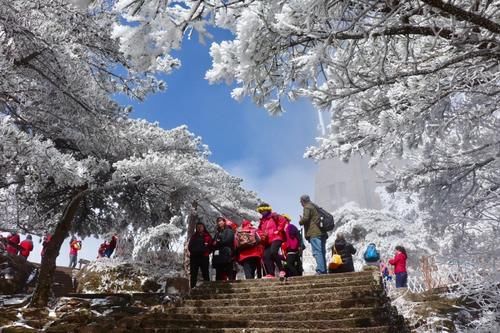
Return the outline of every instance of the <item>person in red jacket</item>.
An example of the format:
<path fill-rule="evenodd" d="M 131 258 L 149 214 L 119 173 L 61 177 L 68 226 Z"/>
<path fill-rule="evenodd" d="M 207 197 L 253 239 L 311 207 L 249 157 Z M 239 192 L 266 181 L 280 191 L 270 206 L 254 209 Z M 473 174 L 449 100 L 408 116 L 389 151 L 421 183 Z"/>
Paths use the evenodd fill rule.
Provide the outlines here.
<path fill-rule="evenodd" d="M 22 249 L 20 253 L 20 255 L 27 259 L 33 249 L 33 245 L 32 236 L 27 234 L 26 239 L 24 239 L 20 244 L 20 246 Z"/>
<path fill-rule="evenodd" d="M 9 254 L 16 255 L 18 254 L 18 248 L 20 241 L 20 236 L 16 232 L 12 232 L 7 238 L 8 243 L 6 247 L 6 250 Z"/>
<path fill-rule="evenodd" d="M 117 239 L 118 239 L 116 234 L 114 234 L 111 239 L 105 251 L 105 256 L 109 258 L 110 258 L 116 247 L 117 243 Z"/>
<path fill-rule="evenodd" d="M 104 241 L 99 247 L 98 250 L 98 254 L 97 258 L 101 258 L 106 256 L 106 250 L 108 249 L 109 243 L 108 241 Z"/>
<path fill-rule="evenodd" d="M 198 222 L 195 227 L 195 233 L 191 237 L 188 245 L 188 249 L 190 254 L 190 284 L 191 288 L 195 287 L 197 283 L 199 269 L 201 269 L 202 276 L 204 281 L 210 281 L 209 272 L 209 256 L 211 251 L 211 245 L 213 241 L 204 224 L 200 222 Z"/>
<path fill-rule="evenodd" d="M 302 236 L 300 232 L 296 226 L 291 223 L 291 217 L 287 214 L 281 214 L 287 221 L 285 228 L 285 240 L 282 245 L 282 252 L 284 256 L 286 263 L 286 267 L 287 277 L 298 276 L 302 275 L 302 264 L 301 260 L 302 242 Z"/>
<path fill-rule="evenodd" d="M 82 242 L 75 237 L 73 235 L 70 241 L 70 252 L 69 256 L 70 260 L 69 267 L 71 268 L 75 268 L 77 263 L 78 250 L 79 251 L 80 251 L 82 246 Z"/>
<path fill-rule="evenodd" d="M 394 258 L 389 260 L 389 264 L 395 266 L 394 271 L 396 278 L 396 288 L 407 288 L 407 273 L 406 268 L 407 254 L 405 248 L 402 246 L 396 246 L 395 249 L 396 250 Z"/>
<path fill-rule="evenodd" d="M 241 227 L 237 230 L 237 234 L 235 237 L 235 246 L 238 250 L 238 256 L 237 260 L 239 264 L 243 267 L 244 274 L 246 279 L 254 279 L 257 270 L 257 276 L 259 276 L 258 270 L 260 269 L 260 265 L 263 252 L 263 247 L 258 244 L 259 239 L 257 235 L 257 229 L 253 226 L 249 220 L 243 220 Z M 238 244 L 239 234 L 249 234 L 248 238 L 254 239 L 256 240 L 255 244 L 245 246 Z"/>
<path fill-rule="evenodd" d="M 258 232 L 262 242 L 265 247 L 264 252 L 264 265 L 266 273 L 265 278 L 275 278 L 275 267 L 278 267 L 279 271 L 279 278 L 285 278 L 286 274 L 281 261 L 281 258 L 278 252 L 284 240 L 284 229 L 287 222 L 284 217 L 272 211 L 271 205 L 263 203 L 258 206 L 257 210 L 261 215 L 260 223 L 258 228 Z"/>

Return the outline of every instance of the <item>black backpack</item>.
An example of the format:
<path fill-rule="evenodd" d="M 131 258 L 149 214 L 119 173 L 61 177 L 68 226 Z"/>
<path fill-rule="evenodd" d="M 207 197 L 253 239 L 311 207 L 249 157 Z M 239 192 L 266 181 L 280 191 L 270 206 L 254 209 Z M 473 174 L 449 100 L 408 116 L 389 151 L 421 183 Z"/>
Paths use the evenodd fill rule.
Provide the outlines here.
<path fill-rule="evenodd" d="M 334 221 L 333 215 L 332 215 L 328 212 L 315 204 L 312 205 L 317 209 L 320 217 L 319 226 L 320 230 L 324 233 L 328 232 L 333 230 L 335 226 Z"/>

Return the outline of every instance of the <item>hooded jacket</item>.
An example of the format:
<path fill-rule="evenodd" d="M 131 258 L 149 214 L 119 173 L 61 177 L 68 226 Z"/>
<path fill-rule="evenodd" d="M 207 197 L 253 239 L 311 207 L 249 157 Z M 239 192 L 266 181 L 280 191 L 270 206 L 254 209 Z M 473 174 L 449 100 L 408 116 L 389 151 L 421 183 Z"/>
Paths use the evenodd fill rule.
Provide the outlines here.
<path fill-rule="evenodd" d="M 26 258 L 28 258 L 28 257 L 30 253 L 33 249 L 33 244 L 32 240 L 28 239 L 24 239 L 20 244 L 20 245 L 22 248 L 20 255 Z"/>
<path fill-rule="evenodd" d="M 395 266 L 394 271 L 395 274 L 400 273 L 406 273 L 406 266 L 407 256 L 403 253 L 399 251 L 396 251 L 396 254 L 394 258 L 389 260 L 389 264 L 393 265 Z"/>
<path fill-rule="evenodd" d="M 20 238 L 19 234 L 15 233 L 17 234 L 13 234 L 7 238 L 8 242 L 8 244 L 6 248 L 6 251 L 10 254 L 17 255 L 18 251 L 17 247 L 15 246 L 19 245 L 20 241 Z"/>
<path fill-rule="evenodd" d="M 285 240 L 284 229 L 288 221 L 282 216 L 273 212 L 269 212 L 260 219 L 260 223 L 258 229 L 259 235 L 265 242 L 266 246 L 277 240 L 283 241 Z"/>

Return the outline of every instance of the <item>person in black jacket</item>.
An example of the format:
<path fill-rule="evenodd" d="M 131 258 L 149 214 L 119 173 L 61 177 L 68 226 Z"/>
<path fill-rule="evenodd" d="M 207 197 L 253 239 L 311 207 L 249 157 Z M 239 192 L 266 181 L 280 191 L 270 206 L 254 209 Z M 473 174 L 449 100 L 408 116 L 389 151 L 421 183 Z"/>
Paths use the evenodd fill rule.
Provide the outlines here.
<path fill-rule="evenodd" d="M 234 239 L 234 232 L 223 217 L 219 217 L 217 220 L 217 231 L 213 243 L 214 254 L 212 260 L 212 265 L 216 270 L 216 280 L 227 280 L 232 278 L 233 274 Z"/>
<path fill-rule="evenodd" d="M 209 258 L 211 247 L 213 241 L 205 226 L 202 222 L 198 222 L 195 227 L 195 232 L 191 237 L 188 246 L 190 257 L 190 285 L 192 289 L 196 286 L 198 278 L 198 271 L 201 270 L 204 281 L 210 281 L 209 270 Z"/>
<path fill-rule="evenodd" d="M 351 243 L 346 242 L 344 235 L 342 233 L 338 233 L 336 239 L 332 248 L 332 256 L 335 252 L 340 255 L 342 259 L 342 265 L 335 269 L 329 269 L 329 273 L 335 273 L 354 272 L 354 267 L 352 255 L 356 253 L 356 250 Z"/>

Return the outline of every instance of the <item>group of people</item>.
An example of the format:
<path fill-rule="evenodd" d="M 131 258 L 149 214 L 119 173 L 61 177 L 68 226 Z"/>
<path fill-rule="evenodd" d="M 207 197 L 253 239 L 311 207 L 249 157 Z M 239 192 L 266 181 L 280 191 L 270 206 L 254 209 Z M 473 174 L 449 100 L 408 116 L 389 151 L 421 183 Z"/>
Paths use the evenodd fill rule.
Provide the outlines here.
<path fill-rule="evenodd" d="M 0 246 L 5 246 L 5 251 L 12 255 L 19 255 L 27 259 L 34 247 L 33 245 L 32 236 L 28 234 L 22 242 L 20 239 L 20 235 L 15 232 L 10 232 L 5 238 L 0 235 L 0 237 L 4 239 L 4 241 L 0 242 Z"/>
<path fill-rule="evenodd" d="M 281 278 L 302 275 L 302 262 L 301 258 L 304 247 L 302 234 L 300 230 L 291 223 L 291 218 L 286 214 L 279 214 L 273 211 L 271 206 L 265 202 L 256 207 L 261 216 L 257 228 L 249 221 L 244 219 L 240 226 L 223 217 L 217 217 L 215 234 L 213 238 L 204 224 L 200 222 L 196 224 L 196 229 L 189 242 L 191 287 L 195 287 L 198 279 L 198 273 L 201 269 L 203 280 L 209 281 L 209 257 L 212 252 L 212 266 L 216 271 L 216 280 L 234 280 L 236 276 L 236 264 L 241 265 L 246 279 L 263 278 Z M 299 200 L 303 208 L 303 213 L 298 223 L 303 226 L 305 239 L 310 243 L 313 256 L 316 262 L 316 274 L 354 272 L 354 266 L 353 255 L 357 252 L 352 244 L 348 243 L 342 233 L 337 233 L 335 241 L 331 249 L 332 253 L 332 259 L 328 265 L 326 261 L 326 241 L 329 235 L 322 227 L 319 209 L 310 199 L 309 195 L 302 195 Z M 406 263 L 406 250 L 401 246 L 396 246 L 396 256 L 388 262 L 395 267 L 396 287 L 406 287 L 407 280 Z M 375 245 L 371 243 L 365 252 L 364 258 L 367 264 L 379 266 L 382 273 L 388 276 L 389 272 L 385 264 L 380 261 L 380 255 L 376 249 L 377 258 L 368 257 L 367 252 L 372 252 L 371 247 Z"/>
<path fill-rule="evenodd" d="M 217 217 L 216 222 L 216 233 L 212 238 L 205 225 L 199 221 L 196 225 L 196 229 L 189 241 L 191 287 L 195 287 L 200 269 L 203 279 L 209 281 L 209 256 L 213 252 L 212 265 L 216 272 L 216 280 L 235 280 L 237 271 L 235 264 L 241 265 L 246 279 L 263 278 L 274 278 L 276 274 L 281 278 L 302 275 L 301 253 L 303 249 L 302 238 L 299 230 L 291 223 L 291 218 L 286 214 L 278 214 L 272 211 L 270 204 L 262 203 L 257 209 L 262 216 L 257 227 L 253 226 L 251 222 L 245 219 L 240 226 L 223 217 Z"/>
<path fill-rule="evenodd" d="M 116 248 L 118 239 L 117 234 L 113 234 L 110 241 L 106 240 L 101 244 L 100 245 L 98 250 L 98 254 L 97 258 L 101 258 L 105 257 L 110 258 Z"/>
<path fill-rule="evenodd" d="M 407 253 L 404 247 L 399 245 L 395 247 L 395 253 L 394 258 L 388 260 L 387 263 L 382 260 L 379 252 L 376 247 L 375 243 L 370 243 L 367 247 L 365 251 L 363 256 L 366 265 L 370 266 L 374 266 L 378 267 L 385 281 L 391 281 L 394 274 L 395 278 L 395 283 L 397 288 L 406 288 L 408 279 L 407 268 Z M 392 269 L 387 265 L 388 264 L 395 268 Z"/>
<path fill-rule="evenodd" d="M 11 232 L 4 238 L 0 233 L 0 247 L 8 253 L 12 255 L 19 255 L 27 259 L 34 248 L 32 237 L 29 233 L 23 241 L 20 240 L 20 235 L 15 232 Z M 69 240 L 69 268 L 75 268 L 78 260 L 78 253 L 82 248 L 82 241 L 73 236 Z M 110 258 L 116 247 L 118 238 L 115 233 L 108 242 L 108 240 L 101 244 L 98 250 L 98 257 L 106 257 Z M 41 257 L 43 258 L 46 252 L 48 245 L 52 238 L 52 234 L 45 234 L 42 239 L 42 244 Z"/>
<path fill-rule="evenodd" d="M 369 243 L 363 254 L 363 258 L 366 266 L 374 266 L 378 268 L 385 281 L 391 281 L 394 274 L 395 280 L 396 288 L 406 288 L 408 279 L 407 268 L 407 254 L 405 248 L 399 245 L 395 247 L 395 253 L 394 258 L 388 260 L 386 264 L 381 258 L 380 253 L 374 243 Z M 356 249 L 349 243 L 345 240 L 345 236 L 341 233 L 337 233 L 335 241 L 332 247 L 332 258 L 328 266 L 328 272 L 333 273 L 354 272 L 354 265 L 352 256 L 356 253 Z M 339 256 L 340 265 L 336 262 L 335 255 Z M 391 269 L 387 264 L 391 265 L 395 269 Z"/>

